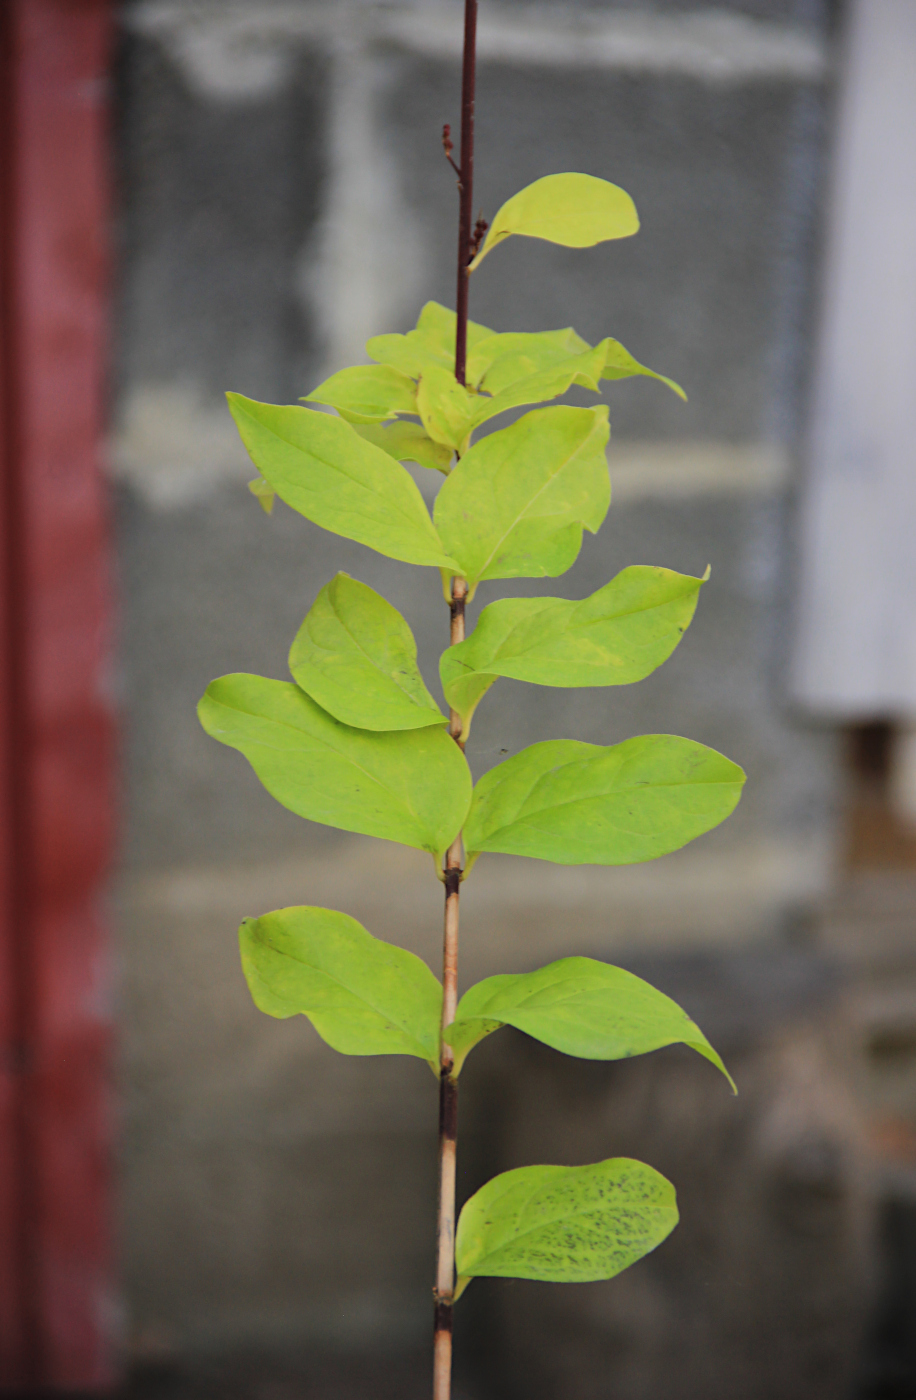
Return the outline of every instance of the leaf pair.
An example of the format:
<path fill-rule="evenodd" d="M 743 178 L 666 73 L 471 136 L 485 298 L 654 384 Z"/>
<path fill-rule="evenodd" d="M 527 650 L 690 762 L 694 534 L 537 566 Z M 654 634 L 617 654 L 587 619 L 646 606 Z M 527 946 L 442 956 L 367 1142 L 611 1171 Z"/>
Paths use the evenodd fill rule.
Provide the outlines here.
<path fill-rule="evenodd" d="M 738 803 L 745 776 L 739 767 L 712 749 L 678 736 L 645 735 L 608 747 L 563 740 L 535 744 L 487 772 L 472 791 L 466 759 L 441 725 L 380 732 L 342 724 L 294 684 L 238 673 L 212 682 L 199 705 L 200 722 L 211 736 L 243 753 L 268 791 L 294 813 L 325 825 L 404 843 L 441 857 L 463 827 L 468 872 L 483 851 L 516 854 L 566 864 L 626 864 L 653 859 L 678 849 L 724 820 Z"/>
<path fill-rule="evenodd" d="M 401 842 L 441 857 L 463 827 L 469 870 L 482 851 L 516 854 L 567 864 L 625 864 L 653 859 L 678 849 L 727 818 L 739 800 L 744 774 L 733 762 L 703 745 L 675 736 L 641 736 L 610 747 L 560 740 L 536 744 L 487 772 L 471 794 L 471 777 L 463 755 L 442 726 L 380 732 L 351 727 L 335 719 L 295 684 L 237 673 L 213 681 L 199 704 L 199 716 L 206 733 L 243 753 L 270 794 L 299 816 L 341 829 Z"/>
<path fill-rule="evenodd" d="M 486 773 L 472 793 L 467 761 L 445 732 L 445 717 L 422 681 L 411 629 L 395 608 L 367 586 L 341 573 L 322 589 L 294 641 L 288 660 L 297 685 L 248 675 L 227 676 L 211 684 L 199 707 L 206 732 L 244 753 L 271 795 L 301 816 L 343 829 L 393 839 L 440 856 L 463 827 L 469 868 L 482 851 L 525 855 L 565 863 L 621 864 L 651 859 L 679 848 L 723 820 L 737 803 L 745 775 L 716 751 L 677 736 L 642 736 L 608 747 L 561 740 L 535 744 Z M 636 566 L 581 603 L 552 599 L 504 599 L 485 609 L 472 637 L 442 656 L 443 683 L 451 703 L 468 715 L 499 673 L 547 685 L 616 684 L 640 678 L 669 656 L 691 618 L 701 580 Z"/>
<path fill-rule="evenodd" d="M 352 1055 L 405 1054 L 427 1060 L 438 1076 L 442 988 L 425 963 L 408 951 L 373 937 L 355 919 L 336 911 L 308 906 L 279 910 L 242 923 L 239 933 L 243 969 L 254 1000 L 260 1010 L 279 1018 L 305 1014 L 321 1037 L 337 1051 Z M 613 1060 L 646 1053 L 676 1043 L 684 1043 L 712 1062 L 731 1081 L 720 1058 L 692 1020 L 671 999 L 631 973 L 589 958 L 568 957 L 531 973 L 493 976 L 472 987 L 460 1000 L 455 1020 L 443 1034 L 455 1052 L 455 1075 L 472 1048 L 501 1025 L 511 1025 L 565 1054 L 587 1059 Z"/>
<path fill-rule="evenodd" d="M 572 1282 L 611 1278 L 659 1244 L 678 1221 L 674 1190 L 656 1171 L 636 1161 L 617 1159 L 581 1167 L 531 1166 L 504 1173 L 490 1181 L 466 1203 L 459 1220 L 456 1239 L 457 1297 L 473 1277 L 485 1275 Z M 411 952 L 373 938 L 356 920 L 336 911 L 308 907 L 286 909 L 242 922 L 239 934 L 243 967 L 255 1004 L 278 1019 L 304 1013 L 324 1040 L 339 1052 L 355 1055 L 404 1054 L 425 1060 L 437 1075 L 442 988 L 428 967 Z M 587 959 L 567 959 L 532 974 L 488 979 L 463 997 L 462 1006 L 498 1009 L 504 1017 L 529 1015 L 529 1032 L 572 1053 L 597 1058 L 618 1058 L 684 1039 L 722 1069 L 720 1060 L 696 1027 L 674 1003 L 632 975 Z M 603 977 L 604 1040 L 595 996 L 589 1005 L 589 973 L 593 982 Z M 586 1040 L 576 1012 L 575 986 L 585 1007 Z M 550 987 L 563 991 L 553 998 L 554 1023 L 551 1027 Z M 577 979 L 568 976 L 569 965 L 577 965 Z"/>
<path fill-rule="evenodd" d="M 611 499 L 605 449 L 609 433 L 606 408 L 584 409 L 561 407 L 536 410 L 471 447 L 445 482 L 435 504 L 434 523 L 410 474 L 384 450 L 364 439 L 344 420 L 301 407 L 264 405 L 230 393 L 229 403 L 244 443 L 270 489 L 315 524 L 404 562 L 436 566 L 467 578 L 472 587 L 482 579 L 556 576 L 570 567 L 579 553 L 583 528 L 595 533 L 602 523 Z"/>
<path fill-rule="evenodd" d="M 600 380 L 646 375 L 664 383 L 682 398 L 686 398 L 680 385 L 640 364 L 618 341 L 608 337 L 593 348 L 572 330 L 537 333 L 483 334 L 469 355 L 467 370 L 468 389 L 454 378 L 454 313 L 445 313 L 451 317 L 450 335 L 440 341 L 419 330 L 425 315 L 438 304 L 427 303 L 416 330 L 405 336 L 382 336 L 367 343 L 368 352 L 384 359 L 380 364 L 344 368 L 319 385 L 304 400 L 332 407 L 364 437 L 400 461 L 413 460 L 447 474 L 453 452 L 465 453 L 472 433 L 492 418 L 511 409 L 559 397 L 575 385 L 600 393 Z M 392 421 L 399 414 L 420 416 L 421 424 Z M 396 365 L 410 365 L 409 375 Z M 411 347 L 410 336 L 419 337 Z M 386 354 L 394 363 L 383 362 Z"/>
<path fill-rule="evenodd" d="M 703 580 L 647 566 L 632 566 L 582 602 L 552 598 L 502 599 L 484 608 L 470 638 L 442 654 L 439 671 L 447 701 L 468 723 L 479 700 L 499 676 L 559 687 L 627 684 L 644 678 L 671 654 L 692 618 Z M 387 601 L 369 587 L 341 573 L 321 590 L 294 642 L 289 657 L 290 670 L 299 685 L 328 712 L 348 725 L 375 730 L 409 729 L 446 722 L 417 669 L 417 646 L 407 623 Z"/>

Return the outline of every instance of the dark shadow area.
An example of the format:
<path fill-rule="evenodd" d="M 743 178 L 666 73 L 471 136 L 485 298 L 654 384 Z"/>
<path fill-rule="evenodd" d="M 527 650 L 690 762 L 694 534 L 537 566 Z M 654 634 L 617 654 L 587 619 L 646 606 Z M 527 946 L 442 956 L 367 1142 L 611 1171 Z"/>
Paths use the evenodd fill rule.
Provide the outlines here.
<path fill-rule="evenodd" d="M 869 1339 L 866 1363 L 860 1395 L 861 1400 L 912 1400 L 916 1395 L 916 1199 L 896 1200 L 885 1200 L 881 1210 L 879 1231 L 881 1270 L 881 1279 L 875 1316 Z"/>

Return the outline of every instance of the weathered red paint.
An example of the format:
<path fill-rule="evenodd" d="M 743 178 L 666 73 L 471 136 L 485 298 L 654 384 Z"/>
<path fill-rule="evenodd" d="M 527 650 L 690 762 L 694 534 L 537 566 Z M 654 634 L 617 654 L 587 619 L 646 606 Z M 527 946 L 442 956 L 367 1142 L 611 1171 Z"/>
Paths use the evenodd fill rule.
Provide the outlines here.
<path fill-rule="evenodd" d="M 99 1390 L 113 1380 L 109 1076 L 110 1020 L 105 932 L 100 900 L 112 844 L 113 724 L 108 689 L 109 647 L 108 544 L 100 456 L 103 427 L 107 292 L 107 73 L 110 37 L 109 0 L 3 0 L 0 37 L 2 301 L 0 307 L 0 808 L 0 1388 L 7 1390 Z"/>

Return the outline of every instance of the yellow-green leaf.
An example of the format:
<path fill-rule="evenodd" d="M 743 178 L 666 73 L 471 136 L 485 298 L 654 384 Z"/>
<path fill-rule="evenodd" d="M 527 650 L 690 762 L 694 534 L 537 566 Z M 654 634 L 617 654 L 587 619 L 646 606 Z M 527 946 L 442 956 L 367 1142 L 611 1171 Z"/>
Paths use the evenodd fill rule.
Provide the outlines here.
<path fill-rule="evenodd" d="M 568 740 L 547 741 L 530 746 L 485 774 L 477 784 L 463 839 L 469 856 L 485 851 L 524 855 L 566 864 L 627 864 L 653 859 L 678 849 L 724 820 L 738 803 L 745 776 L 739 767 L 721 754 L 694 741 L 670 735 L 644 735 L 607 747 Z"/>
<path fill-rule="evenodd" d="M 529 333 L 498 333 L 481 340 L 468 355 L 467 376 L 469 383 L 494 395 L 518 381 L 591 349 L 590 345 L 570 327 L 561 330 Z"/>
<path fill-rule="evenodd" d="M 362 438 L 345 420 L 300 406 L 278 406 L 259 403 L 237 394 L 227 394 L 229 405 L 247 451 L 268 484 L 288 505 L 323 528 L 366 545 L 387 556 L 410 563 L 455 569 L 455 563 L 443 548 L 420 493 L 409 473 L 391 455 Z"/>
<path fill-rule="evenodd" d="M 449 368 L 447 355 L 433 348 L 415 331 L 404 334 L 384 334 L 371 338 L 366 344 L 366 352 L 373 359 L 400 372 L 414 380 L 431 367 Z"/>
<path fill-rule="evenodd" d="M 470 266 L 472 272 L 493 248 L 512 234 L 538 238 L 570 247 L 588 247 L 604 241 L 630 236 L 638 231 L 639 221 L 632 199 L 625 191 L 607 181 L 585 174 L 569 172 L 541 178 L 517 193 L 499 209 L 487 234 L 484 244 Z"/>
<path fill-rule="evenodd" d="M 272 513 L 276 497 L 276 493 L 266 480 L 260 476 L 248 483 L 248 488 L 251 493 L 258 501 L 265 513 L 269 515 Z"/>
<path fill-rule="evenodd" d="M 434 301 L 428 301 L 423 307 L 417 320 L 416 331 L 430 347 L 436 348 L 454 364 L 457 319 L 456 312 L 452 309 Z M 469 319 L 467 323 L 467 344 L 470 351 L 480 342 L 494 333 L 489 328 Z"/>
<path fill-rule="evenodd" d="M 447 476 L 453 453 L 452 448 L 433 441 L 421 425 L 401 420 L 389 423 L 369 425 L 353 425 L 359 436 L 379 447 L 398 462 L 413 461 L 421 466 L 439 471 Z"/>
<path fill-rule="evenodd" d="M 475 985 L 459 1000 L 455 1021 L 444 1031 L 444 1038 L 455 1050 L 455 1071 L 459 1071 L 469 1050 L 500 1025 L 510 1025 L 564 1053 L 591 1060 L 613 1060 L 644 1054 L 675 1043 L 683 1043 L 714 1064 L 735 1087 L 721 1059 L 698 1027 L 675 1002 L 642 979 L 618 967 L 586 957 L 566 957 L 530 973 L 494 975 Z"/>
<path fill-rule="evenodd" d="M 197 709 L 205 732 L 244 755 L 269 793 L 297 815 L 329 826 L 400 842 L 441 856 L 462 827 L 470 801 L 472 779 L 462 752 L 441 726 L 381 733 L 350 727 L 333 718 L 294 683 L 235 673 L 212 681 Z"/>
<path fill-rule="evenodd" d="M 290 907 L 244 920 L 239 930 L 242 967 L 254 1001 L 260 1010 L 279 1019 L 304 1014 L 319 1034 L 334 1050 L 349 1055 L 406 1054 L 426 1060 L 438 1075 L 438 1044 L 443 988 L 425 963 L 409 951 L 373 937 L 360 923 L 342 912 L 311 906 Z"/>
<path fill-rule="evenodd" d="M 320 592 L 294 640 L 289 657 L 290 670 L 298 685 L 331 715 L 349 726 L 379 731 L 415 729 L 446 722 L 418 671 L 416 642 L 406 621 L 391 604 L 368 586 L 340 572 Z"/>
<path fill-rule="evenodd" d="M 342 417 L 353 424 L 375 424 L 391 418 L 400 413 L 417 414 L 416 385 L 410 377 L 389 366 L 376 364 L 346 368 L 333 375 L 306 396 L 305 402 L 315 402 L 335 408 Z"/>
<path fill-rule="evenodd" d="M 461 572 L 473 586 L 480 579 L 557 576 L 570 567 L 579 553 L 583 528 L 595 533 L 605 517 L 611 496 L 605 449 L 609 434 L 607 407 L 584 409 L 561 406 L 531 411 L 509 427 L 493 433 L 472 446 L 445 481 L 435 503 L 434 516 L 444 546 L 459 563 Z"/>
<path fill-rule="evenodd" d="M 494 1177 L 466 1202 L 459 1219 L 456 1236 L 457 1297 L 471 1278 L 481 1276 L 511 1277 L 556 1282 L 585 1282 L 612 1278 L 658 1246 L 679 1222 L 674 1187 L 650 1166 L 622 1157 L 579 1167 L 540 1165 L 517 1168 Z"/>
<path fill-rule="evenodd" d="M 617 341 L 612 338 L 608 338 L 600 344 L 605 348 L 605 363 L 601 378 L 614 380 L 641 375 L 651 377 L 665 384 L 683 400 L 687 402 L 687 396 L 682 387 L 673 380 L 650 369 L 641 364 Z"/>
<path fill-rule="evenodd" d="M 593 348 L 570 327 L 558 331 L 494 335 L 482 341 L 468 359 L 468 381 L 486 393 L 499 398 L 505 391 L 538 374 L 563 366 L 574 357 L 582 357 L 582 374 L 570 380 L 597 392 L 599 379 L 613 380 L 642 375 L 654 378 L 665 384 L 683 399 L 687 397 L 676 382 L 642 365 L 615 339 L 607 337 Z M 589 354 L 596 357 L 595 362 L 585 359 Z"/>
<path fill-rule="evenodd" d="M 392 367 L 413 378 L 417 378 L 432 366 L 454 370 L 456 342 L 456 313 L 436 302 L 427 302 L 421 311 L 416 328 L 405 335 L 390 334 L 373 337 L 366 343 L 366 350 L 370 358 Z M 469 350 L 480 341 L 494 334 L 486 327 L 469 320 L 467 333 Z"/>
<path fill-rule="evenodd" d="M 705 580 L 650 566 L 630 566 L 590 597 L 580 601 L 551 598 L 501 599 L 484 608 L 470 637 L 445 651 L 440 660 L 440 676 L 447 701 L 468 722 L 479 699 L 498 676 L 558 687 L 623 685 L 641 680 L 664 662 L 676 647 L 694 614 L 699 591 Z"/>
<path fill-rule="evenodd" d="M 454 450 L 462 451 L 475 422 L 475 412 L 482 401 L 470 392 L 454 378 L 453 370 L 430 365 L 421 375 L 417 392 L 417 406 L 425 430 L 434 441 Z"/>
<path fill-rule="evenodd" d="M 473 419 L 474 427 L 511 408 L 524 405 L 543 402 L 566 393 L 574 383 L 598 393 L 598 383 L 604 363 L 603 347 L 599 347 L 567 358 L 532 375 L 519 379 L 492 397 L 481 396 L 477 398 Z"/>

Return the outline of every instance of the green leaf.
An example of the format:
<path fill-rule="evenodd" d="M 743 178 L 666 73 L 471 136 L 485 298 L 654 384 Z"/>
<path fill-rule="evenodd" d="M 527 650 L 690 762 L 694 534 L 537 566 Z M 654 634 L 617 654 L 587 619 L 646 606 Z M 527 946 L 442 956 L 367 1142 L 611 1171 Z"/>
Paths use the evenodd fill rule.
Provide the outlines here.
<path fill-rule="evenodd" d="M 433 348 L 414 330 L 405 334 L 384 334 L 371 338 L 366 344 L 366 351 L 369 356 L 383 365 L 389 366 L 414 379 L 433 367 L 445 369 L 449 368 L 447 355 Z"/>
<path fill-rule="evenodd" d="M 442 727 L 379 733 L 349 727 L 334 719 L 295 684 L 244 674 L 234 674 L 212 681 L 197 709 L 206 733 L 243 753 L 268 791 L 285 806 L 302 817 L 337 828 L 387 839 L 442 855 L 462 827 L 470 800 L 471 778 L 464 756 Z"/>
<path fill-rule="evenodd" d="M 454 364 L 456 341 L 457 316 L 455 310 L 434 301 L 428 301 L 423 307 L 417 321 L 416 332 L 429 345 L 436 348 L 446 357 L 445 362 Z M 469 319 L 467 323 L 467 346 L 470 351 L 482 340 L 494 334 L 489 328 Z"/>
<path fill-rule="evenodd" d="M 393 417 L 398 413 L 417 414 L 416 387 L 411 378 L 386 365 L 370 365 L 346 368 L 333 375 L 305 397 L 305 401 L 328 405 L 334 408 L 349 422 L 359 424 L 374 424 Z"/>
<path fill-rule="evenodd" d="M 460 571 L 472 585 L 482 579 L 557 576 L 570 567 L 580 551 L 583 527 L 595 533 L 605 517 L 611 496 L 605 449 L 609 434 L 607 408 L 584 409 L 561 406 L 532 411 L 507 428 L 492 433 L 470 448 L 444 483 L 435 503 L 434 518 L 445 548 L 459 561 Z"/>
<path fill-rule="evenodd" d="M 571 865 L 587 863 L 614 865 L 650 860 L 678 849 L 724 820 L 738 803 L 745 775 L 737 765 L 708 747 L 687 739 L 666 735 L 646 735 L 608 747 L 566 740 L 537 743 L 490 770 L 477 784 L 463 839 L 469 855 L 485 851 L 524 855 Z"/>
<path fill-rule="evenodd" d="M 460 737 L 462 742 L 466 742 L 470 732 L 472 722 L 477 706 L 499 677 L 496 673 L 475 670 L 464 665 L 460 659 L 455 662 L 446 651 L 440 658 L 440 680 L 449 705 L 461 717 L 462 725 Z"/>
<path fill-rule="evenodd" d="M 514 195 L 497 212 L 481 249 L 470 265 L 469 271 L 473 271 L 494 247 L 513 234 L 538 238 L 570 247 L 588 247 L 603 241 L 629 236 L 638 232 L 639 220 L 632 199 L 625 191 L 607 181 L 582 173 L 563 173 L 541 178 Z"/>
<path fill-rule="evenodd" d="M 597 393 L 605 359 L 604 347 L 600 346 L 581 354 L 568 355 L 549 366 L 514 382 L 494 396 L 474 394 L 457 382 L 451 369 L 432 366 L 424 371 L 419 381 L 417 404 L 424 427 L 432 439 L 462 454 L 466 452 L 472 431 L 497 415 L 515 407 L 546 401 L 566 393 L 574 382 Z"/>
<path fill-rule="evenodd" d="M 518 380 L 492 397 L 477 397 L 472 421 L 474 428 L 502 412 L 514 407 L 544 401 L 566 393 L 574 382 L 598 393 L 604 358 L 603 346 L 599 346 L 582 354 L 571 356 L 530 376 Z"/>
<path fill-rule="evenodd" d="M 320 1036 L 336 1051 L 352 1055 L 407 1054 L 426 1060 L 437 1074 L 442 987 L 425 963 L 409 951 L 372 937 L 360 923 L 343 913 L 312 906 L 287 908 L 242 921 L 239 933 L 242 967 L 255 1004 L 264 1012 L 280 1019 L 299 1014 L 307 1016 Z"/>
<path fill-rule="evenodd" d="M 397 420 L 389 424 L 354 425 L 355 430 L 362 438 L 380 448 L 397 461 L 413 461 L 424 467 L 437 470 L 447 475 L 453 454 L 452 448 L 433 441 L 420 424 Z"/>
<path fill-rule="evenodd" d="M 467 364 L 468 382 L 494 395 L 518 381 L 593 348 L 570 327 L 561 330 L 530 333 L 498 333 L 482 339 L 468 355 Z"/>
<path fill-rule="evenodd" d="M 428 302 L 422 310 L 415 329 L 404 335 L 391 334 L 374 337 L 367 342 L 366 350 L 370 357 L 392 367 L 413 378 L 417 378 L 433 366 L 454 371 L 456 339 L 456 313 L 435 302 Z M 493 334 L 488 328 L 469 320 L 467 333 L 469 350 L 481 340 Z"/>
<path fill-rule="evenodd" d="M 606 963 L 584 957 L 567 957 L 528 974 L 507 974 L 490 977 L 475 985 L 460 1000 L 454 1021 L 443 1034 L 455 1051 L 455 1071 L 459 1070 L 469 1050 L 500 1025 L 510 1025 L 564 1053 L 591 1060 L 614 1060 L 642 1054 L 676 1043 L 684 1043 L 714 1064 L 735 1087 L 722 1061 L 698 1027 L 674 1001 L 637 976 Z"/>
<path fill-rule="evenodd" d="M 416 664 L 416 644 L 408 624 L 392 605 L 368 586 L 341 572 L 322 589 L 293 642 L 289 657 L 290 670 L 298 685 L 320 706 L 346 725 L 377 731 L 408 730 L 447 722 L 426 687 Z"/>
<path fill-rule="evenodd" d="M 612 1278 L 658 1246 L 678 1223 L 675 1188 L 653 1168 L 625 1157 L 577 1167 L 538 1165 L 507 1171 L 490 1180 L 466 1203 L 460 1215 L 456 1237 L 457 1296 L 471 1278 L 481 1276 L 513 1277 L 554 1282 L 586 1282 Z"/>
<path fill-rule="evenodd" d="M 593 595 L 580 601 L 545 598 L 499 600 L 485 607 L 472 634 L 463 642 L 446 650 L 439 663 L 443 690 L 450 705 L 468 722 L 479 699 L 498 676 L 558 687 L 622 685 L 639 681 L 663 663 L 677 646 L 695 611 L 699 590 L 705 580 L 654 567 L 631 565 Z"/>
<path fill-rule="evenodd" d="M 683 389 L 675 381 L 640 364 L 618 341 L 609 338 L 601 343 L 605 350 L 605 365 L 601 377 L 610 381 L 640 375 L 651 377 L 665 384 L 686 403 L 687 396 Z"/>
<path fill-rule="evenodd" d="M 248 489 L 257 500 L 266 514 L 271 515 L 277 494 L 262 477 L 258 477 L 248 483 Z"/>
<path fill-rule="evenodd" d="M 569 380 L 597 392 L 599 379 L 613 380 L 642 375 L 660 380 L 686 401 L 686 394 L 676 382 L 642 365 L 617 341 L 609 337 L 601 341 L 594 349 L 571 328 L 551 332 L 497 334 L 482 341 L 468 359 L 468 381 L 489 394 L 499 397 L 515 384 L 552 369 L 558 370 L 572 359 L 581 359 L 581 374 Z M 598 361 L 597 370 L 589 357 L 594 355 Z"/>
<path fill-rule="evenodd" d="M 453 370 L 432 366 L 423 372 L 418 384 L 417 401 L 419 413 L 425 430 L 434 441 L 462 452 L 475 421 L 475 412 L 482 401 L 456 380 Z"/>
<path fill-rule="evenodd" d="M 246 449 L 271 488 L 291 507 L 325 529 L 368 546 L 385 555 L 405 562 L 455 569 L 455 562 L 445 553 L 418 488 L 410 476 L 388 453 L 361 438 L 351 425 L 328 414 L 298 406 L 277 406 L 259 403 L 232 392 L 226 396 Z"/>

